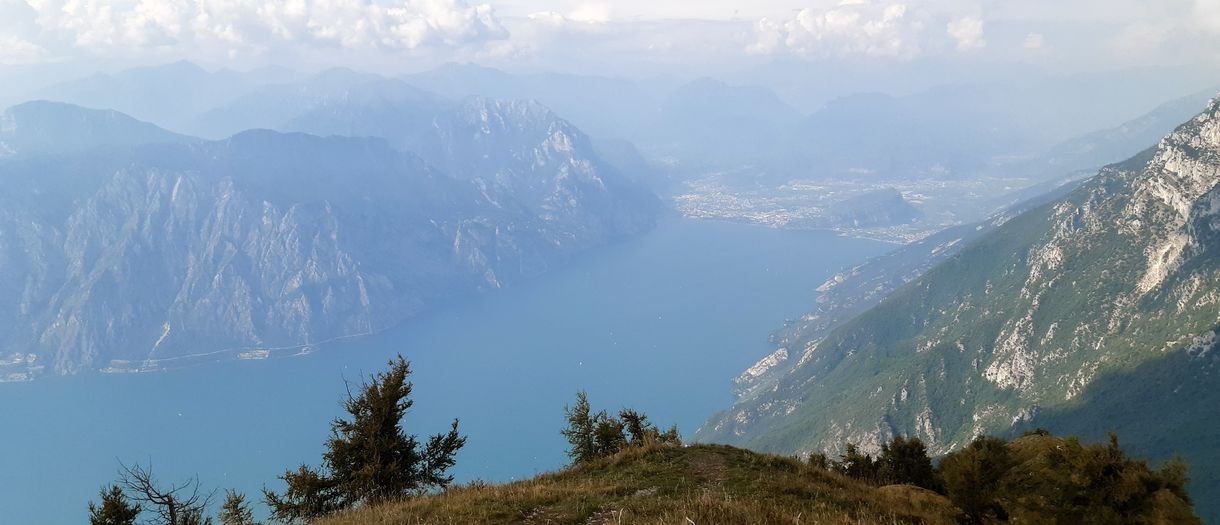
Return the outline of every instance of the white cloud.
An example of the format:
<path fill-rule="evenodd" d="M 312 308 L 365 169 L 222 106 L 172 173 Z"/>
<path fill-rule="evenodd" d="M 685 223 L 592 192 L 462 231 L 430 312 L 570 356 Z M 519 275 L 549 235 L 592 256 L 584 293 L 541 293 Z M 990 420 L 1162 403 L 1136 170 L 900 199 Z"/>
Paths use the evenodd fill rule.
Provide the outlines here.
<path fill-rule="evenodd" d="M 362 0 L 279 0 L 267 2 L 256 0 L 28 0 L 42 32 L 63 35 L 76 47 L 85 52 L 112 54 L 171 45 L 184 51 L 220 49 L 254 51 L 285 44 L 325 46 L 358 49 L 408 50 L 433 46 L 457 47 L 480 44 L 508 36 L 489 4 L 469 5 L 463 0 L 400 0 L 385 2 Z"/>
<path fill-rule="evenodd" d="M 45 54 L 45 50 L 40 46 L 16 36 L 0 34 L 0 65 L 10 65 L 31 63 L 39 61 Z"/>
<path fill-rule="evenodd" d="M 923 14 L 909 10 L 903 3 L 875 4 L 862 0 L 849 0 L 828 8 L 803 8 L 791 19 L 779 21 L 764 17 L 755 25 L 756 39 L 748 50 L 758 53 L 773 53 L 783 51 L 810 57 L 836 57 L 856 55 L 880 57 L 911 57 L 920 53 L 920 42 L 925 23 Z"/>
<path fill-rule="evenodd" d="M 1031 60 L 1065 67 L 1170 63 L 1220 63 L 1220 0 L 1084 0 L 1065 2 L 1058 0 L 783 0 L 672 2 L 649 0 L 263 0 L 0 0 L 0 61 L 98 61 L 117 64 L 146 64 L 186 58 L 210 65 L 249 67 L 271 63 L 308 68 L 335 65 L 414 68 L 442 62 L 493 59 L 501 66 L 533 69 L 594 68 L 597 63 L 619 63 L 625 71 L 637 66 L 690 69 L 695 62 L 711 68 L 748 67 L 758 62 L 758 54 L 852 61 L 938 56 L 971 61 Z M 1046 53 L 1047 43 L 1054 42 L 1055 53 Z"/>
<path fill-rule="evenodd" d="M 590 23 L 605 23 L 611 20 L 611 12 L 609 7 L 601 4 L 583 4 L 571 12 L 567 17 L 573 20 Z"/>
<path fill-rule="evenodd" d="M 1138 21 L 1129 24 L 1120 31 L 1116 36 L 1111 39 L 1110 44 L 1114 49 L 1128 56 L 1155 56 L 1162 46 L 1167 43 L 1172 34 L 1169 26 L 1163 23 L 1158 23 L 1142 21 Z"/>
<path fill-rule="evenodd" d="M 542 11 L 529 14 L 526 18 L 542 26 L 560 27 L 579 30 L 592 28 L 580 26 L 587 26 L 607 24 L 611 21 L 610 9 L 604 5 L 584 4 L 565 14 L 557 11 Z"/>
<path fill-rule="evenodd" d="M 1213 0 L 1193 0 L 1190 11 L 1190 19 L 1204 30 L 1214 33 L 1220 33 L 1220 3 Z"/>
<path fill-rule="evenodd" d="M 980 49 L 986 46 L 986 42 L 984 38 L 984 26 L 983 22 L 979 17 L 968 16 L 952 20 L 946 25 L 948 35 L 955 41 L 957 49 L 961 51 L 967 51 Z"/>

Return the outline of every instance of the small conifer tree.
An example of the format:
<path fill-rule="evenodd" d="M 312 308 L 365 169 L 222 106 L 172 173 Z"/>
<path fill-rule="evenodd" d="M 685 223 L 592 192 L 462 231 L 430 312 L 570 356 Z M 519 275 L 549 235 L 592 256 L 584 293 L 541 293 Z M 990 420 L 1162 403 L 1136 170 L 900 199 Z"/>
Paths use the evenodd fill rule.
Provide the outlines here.
<path fill-rule="evenodd" d="M 852 443 L 847 443 L 845 447 L 845 451 L 840 458 L 835 464 L 836 469 L 841 473 L 849 477 L 870 482 L 878 481 L 879 465 L 870 454 L 862 453 L 856 445 Z"/>
<path fill-rule="evenodd" d="M 448 432 L 434 435 L 422 447 L 416 436 L 407 434 L 402 427 L 402 420 L 412 404 L 409 364 L 401 355 L 389 362 L 387 371 L 377 374 L 363 384 L 356 395 L 349 394 L 345 408 L 351 418 L 338 418 L 332 422 L 332 434 L 327 442 L 323 469 L 314 469 L 303 465 L 295 471 L 288 471 L 280 477 L 289 486 L 282 495 L 265 489 L 264 496 L 275 520 L 291 523 L 303 522 L 358 505 L 414 496 L 433 488 L 446 488 L 454 479 L 445 473 L 455 464 L 454 457 L 467 439 L 458 433 L 458 421 L 454 419 Z"/>
<path fill-rule="evenodd" d="M 226 496 L 218 516 L 221 525 L 262 525 L 254 520 L 252 511 L 248 503 L 244 494 L 232 490 L 226 491 Z"/>
<path fill-rule="evenodd" d="M 980 435 L 968 447 L 945 456 L 940 462 L 939 469 L 946 495 L 964 512 L 971 523 L 981 523 L 987 520 L 1007 521 L 1008 517 L 1006 510 L 997 500 L 1002 490 L 1001 481 L 1015 463 L 1004 439 Z"/>
<path fill-rule="evenodd" d="M 630 444 L 635 445 L 639 445 L 656 438 L 658 434 L 655 428 L 648 421 L 647 416 L 632 409 L 622 409 L 619 414 L 618 418 L 622 423 L 627 435 Z"/>
<path fill-rule="evenodd" d="M 591 411 L 586 392 L 581 391 L 577 393 L 576 404 L 572 407 L 565 407 L 565 415 L 569 425 L 561 433 L 571 445 L 567 453 L 574 463 L 580 463 L 588 461 L 596 457 L 595 424 Z"/>
<path fill-rule="evenodd" d="M 134 525 L 141 510 L 140 506 L 130 500 L 119 486 L 111 485 L 100 489 L 100 495 L 101 502 L 99 506 L 90 501 L 88 508 L 90 516 L 90 525 Z"/>

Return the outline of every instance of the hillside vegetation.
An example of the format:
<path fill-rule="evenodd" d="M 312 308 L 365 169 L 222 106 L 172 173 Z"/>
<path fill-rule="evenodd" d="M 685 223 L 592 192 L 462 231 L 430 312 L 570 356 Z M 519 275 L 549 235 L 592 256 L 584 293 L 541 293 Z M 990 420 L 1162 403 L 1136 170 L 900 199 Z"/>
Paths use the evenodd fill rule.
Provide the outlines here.
<path fill-rule="evenodd" d="M 501 486 L 478 482 L 456 487 L 449 472 L 466 441 L 454 419 L 449 430 L 422 440 L 404 430 L 402 421 L 413 404 L 409 362 L 399 355 L 384 372 L 367 377 L 343 404 L 350 417 L 334 419 L 320 467 L 302 465 L 281 475 L 285 491 L 262 490 L 273 521 L 290 525 L 507 524 L 620 524 L 624 523 L 739 524 L 954 524 L 1047 523 L 1081 525 L 1199 523 L 1186 490 L 1188 468 L 1176 460 L 1154 469 L 1144 460 L 1127 456 L 1114 433 L 1107 444 L 1085 444 L 1076 438 L 1058 438 L 1039 428 L 1011 441 L 982 435 L 934 464 L 920 438 L 895 436 L 873 457 L 851 442 L 837 459 L 815 452 L 804 459 L 759 453 L 724 445 L 683 445 L 676 427 L 662 432 L 644 413 L 625 407 L 616 414 L 593 409 L 583 391 L 564 411 L 569 425 L 560 431 L 568 442 L 572 464 L 564 470 Z M 100 502 L 89 502 L 90 525 L 213 525 L 209 512 L 215 492 L 204 490 L 198 478 L 171 485 L 160 484 L 149 466 L 120 464 L 119 480 L 99 492 Z M 218 525 L 258 525 L 244 493 L 228 490 L 220 513 Z"/>
<path fill-rule="evenodd" d="M 824 468 L 811 462 L 720 445 L 630 447 L 614 455 L 523 481 L 501 485 L 474 483 L 433 495 L 359 509 L 318 521 L 317 525 L 515 524 L 851 524 L 1062 523 L 1199 524 L 1172 465 L 1159 472 L 1149 470 L 1143 461 L 1126 458 L 1116 445 L 1083 445 L 1074 439 L 1035 434 L 1007 442 L 989 437 L 952 458 L 938 470 L 950 497 L 913 485 L 875 485 L 843 475 L 841 463 Z"/>
<path fill-rule="evenodd" d="M 469 484 L 440 494 L 356 510 L 319 521 L 318 525 L 480 524 L 687 523 L 741 523 L 764 524 L 814 523 L 831 524 L 955 523 L 957 512 L 945 497 L 911 485 L 878 488 L 791 458 L 756 453 L 727 446 L 696 445 L 687 447 L 651 446 L 630 448 L 616 454 L 528 480 L 501 485 Z"/>

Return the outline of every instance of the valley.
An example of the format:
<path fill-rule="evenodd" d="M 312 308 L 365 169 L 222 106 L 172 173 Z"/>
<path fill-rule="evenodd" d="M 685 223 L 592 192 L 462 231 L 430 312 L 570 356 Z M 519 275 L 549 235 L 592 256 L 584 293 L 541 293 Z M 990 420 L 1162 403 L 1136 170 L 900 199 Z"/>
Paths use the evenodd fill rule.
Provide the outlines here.
<path fill-rule="evenodd" d="M 0 182 L 0 522 L 130 524 L 135 516 L 108 521 L 84 505 L 121 465 L 155 462 L 162 481 L 196 478 L 211 488 L 244 492 L 260 521 L 452 518 L 453 522 L 601 523 L 641 521 L 792 523 L 803 519 L 998 523 L 1028 521 L 1189 523 L 1220 520 L 1220 456 L 1215 453 L 1220 290 L 1220 111 L 1214 68 L 1177 64 L 1082 71 L 1031 66 L 1045 35 L 1004 33 L 1004 23 L 977 20 L 887 6 L 873 30 L 918 19 L 910 36 L 887 35 L 860 68 L 758 55 L 817 27 L 868 19 L 869 2 L 843 2 L 821 17 L 804 8 L 786 25 L 760 19 L 754 30 L 791 32 L 748 47 L 749 68 L 681 67 L 619 75 L 584 68 L 550 71 L 518 40 L 471 60 L 512 63 L 505 70 L 462 61 L 414 59 L 480 34 L 506 38 L 525 25 L 545 23 L 557 34 L 620 38 L 620 23 L 557 12 L 523 13 L 502 28 L 489 6 L 457 2 L 425 5 L 452 14 L 438 26 L 410 0 L 397 9 L 365 2 L 371 20 L 343 30 L 381 32 L 376 40 L 343 40 L 314 59 L 260 54 L 257 67 L 230 69 L 238 44 L 223 61 L 162 63 L 180 34 L 140 35 L 147 57 L 96 65 L 44 64 L 55 81 L 1 85 Z M 921 56 L 872 56 L 922 34 L 927 21 L 943 38 L 916 53 L 951 54 L 971 73 L 955 77 Z M 444 453 L 418 452 L 413 434 L 453 422 Z M 0 23 L 0 81 L 41 68 L 9 65 L 14 40 Z M 313 22 L 268 29 L 279 39 L 342 33 Z M 394 385 L 351 391 L 391 358 L 399 364 Z M 353 44 L 394 51 L 389 61 L 334 60 Z M 148 522 L 205 525 L 218 500 L 183 521 L 172 512 Z M 324 451 L 322 471 L 275 477 Z M 609 412 L 569 411 L 576 392 L 595 400 Z M 130 38 L 159 23 L 140 12 L 121 34 Z M 1026 55 L 973 63 L 971 56 L 1020 47 Z M 108 490 L 112 500 L 142 496 L 131 483 Z M 60 10 L 29 3 L 40 25 Z M 760 483 L 769 468 L 784 469 L 779 484 Z M 283 16 L 319 15 L 308 1 Z M 413 41 L 419 31 L 463 33 Z M 250 33 L 252 26 L 232 22 L 223 33 Z M 222 525 L 255 525 L 221 512 Z M 363 418 L 357 430 L 334 417 Z M 657 56 L 674 52 L 658 39 Z"/>
<path fill-rule="evenodd" d="M 989 178 L 892 180 L 871 180 L 866 174 L 857 180 L 791 180 L 778 185 L 743 182 L 751 180 L 750 173 L 711 174 L 685 182 L 677 194 L 671 197 L 675 207 L 683 216 L 690 218 L 735 221 L 777 228 L 833 231 L 844 235 L 879 240 L 900 245 L 915 242 L 948 228 L 977 221 L 1001 212 L 1018 201 L 1037 181 L 1026 179 Z"/>

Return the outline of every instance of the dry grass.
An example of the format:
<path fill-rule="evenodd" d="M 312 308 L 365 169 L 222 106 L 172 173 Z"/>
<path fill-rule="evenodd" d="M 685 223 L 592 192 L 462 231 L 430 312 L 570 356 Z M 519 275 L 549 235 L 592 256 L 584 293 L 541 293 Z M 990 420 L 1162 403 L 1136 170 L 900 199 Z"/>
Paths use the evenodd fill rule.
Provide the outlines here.
<path fill-rule="evenodd" d="M 911 487 L 872 487 L 791 459 L 722 446 L 699 445 L 682 448 L 655 446 L 627 450 L 612 457 L 528 480 L 509 484 L 457 487 L 437 495 L 370 507 L 320 521 L 319 525 L 513 524 L 667 524 L 691 525 L 716 524 L 826 524 L 894 525 L 899 524 L 952 524 L 957 511 L 942 496 Z"/>

